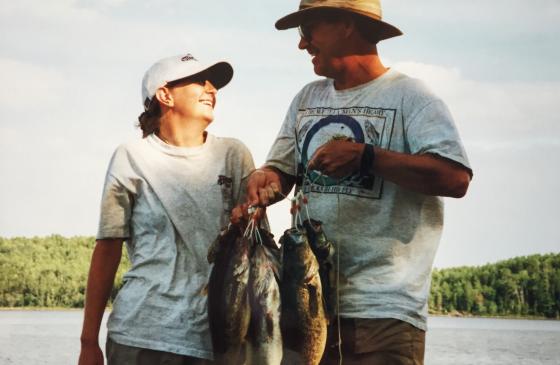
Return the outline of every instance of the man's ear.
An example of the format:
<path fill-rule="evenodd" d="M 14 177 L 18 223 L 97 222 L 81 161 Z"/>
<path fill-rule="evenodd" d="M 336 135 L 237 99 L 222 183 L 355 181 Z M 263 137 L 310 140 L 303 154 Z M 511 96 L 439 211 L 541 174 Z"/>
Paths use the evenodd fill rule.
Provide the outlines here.
<path fill-rule="evenodd" d="M 158 88 L 155 95 L 158 101 L 162 104 L 168 107 L 173 107 L 174 105 L 174 100 L 169 88 L 168 88 L 164 86 L 159 88 Z"/>
<path fill-rule="evenodd" d="M 353 32 L 357 31 L 355 21 L 352 17 L 347 15 L 342 18 L 342 21 L 344 33 L 345 38 L 349 38 Z"/>

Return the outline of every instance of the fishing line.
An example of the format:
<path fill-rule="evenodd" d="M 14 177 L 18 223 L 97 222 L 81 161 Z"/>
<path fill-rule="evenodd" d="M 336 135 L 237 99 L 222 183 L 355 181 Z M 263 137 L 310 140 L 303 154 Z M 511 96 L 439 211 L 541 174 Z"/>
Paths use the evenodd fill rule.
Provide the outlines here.
<path fill-rule="evenodd" d="M 338 336 L 339 365 L 342 365 L 342 357 L 343 359 L 342 350 L 342 343 L 340 313 L 340 297 L 339 293 L 340 287 L 340 264 L 339 266 L 340 260 L 340 250 L 336 247 L 337 258 L 336 281 L 337 281 L 336 288 L 336 308 Z M 338 190 L 337 192 L 337 223 L 340 219 L 340 195 Z M 335 244 L 338 246 L 338 243 Z M 337 242 L 336 240 L 333 242 Z"/>
<path fill-rule="evenodd" d="M 343 360 L 342 347 L 341 322 L 340 311 L 340 256 L 339 243 L 335 234 L 335 238 L 331 243 L 335 244 L 336 256 L 336 310 L 338 345 L 339 365 L 342 365 Z M 311 185 L 316 183 L 320 179 L 325 183 L 325 178 L 323 174 L 319 174 L 315 180 L 310 179 L 308 174 L 309 166 L 307 164 L 300 192 L 306 200 L 305 203 L 306 212 L 308 220 L 310 221 L 310 217 L 308 207 L 310 200 L 303 192 L 303 189 L 307 182 L 309 185 L 309 197 L 311 194 Z M 338 189 L 336 193 L 337 199 L 337 222 L 340 222 L 340 192 Z M 341 181 L 337 180 L 335 185 L 340 186 Z M 332 233 L 336 233 L 334 229 Z"/>
<path fill-rule="evenodd" d="M 251 207 L 249 209 L 250 216 L 249 214 L 249 222 L 244 232 L 243 237 L 253 239 L 262 246 L 263 244 L 262 236 L 261 236 L 259 228 L 256 222 L 257 221 L 256 216 L 256 214 L 259 208 Z"/>
<path fill-rule="evenodd" d="M 311 186 L 321 179 L 324 184 L 325 178 L 324 174 L 320 174 L 314 179 L 310 179 L 309 170 L 309 165 L 307 165 L 304 174 L 301 189 L 294 196 L 291 200 L 292 204 L 291 212 L 292 216 L 292 227 L 298 228 L 297 225 L 299 222 L 303 229 L 303 223 L 300 211 L 302 202 L 305 207 L 305 213 L 309 222 L 311 222 L 311 219 L 308 206 L 310 201 L 309 197 L 311 194 Z M 342 365 L 343 358 L 342 349 L 342 344 L 340 308 L 340 254 L 339 245 L 335 234 L 335 239 L 334 241 L 336 253 L 336 308 L 338 345 L 339 361 L 339 365 Z M 340 222 L 340 192 L 338 189 L 336 193 L 337 199 L 337 222 Z M 307 197 L 303 191 L 305 187 L 308 183 L 309 187 L 309 191 Z M 288 199 L 288 197 L 280 191 L 276 192 L 284 198 Z M 336 185 L 340 185 L 340 180 L 336 180 Z"/>

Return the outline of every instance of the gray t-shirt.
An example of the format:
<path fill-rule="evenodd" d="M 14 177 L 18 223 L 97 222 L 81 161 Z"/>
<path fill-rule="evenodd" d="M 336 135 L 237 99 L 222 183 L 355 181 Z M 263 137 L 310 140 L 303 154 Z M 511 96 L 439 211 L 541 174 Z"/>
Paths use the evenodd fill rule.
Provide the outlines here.
<path fill-rule="evenodd" d="M 412 154 L 431 153 L 450 159 L 470 169 L 467 157 L 449 111 L 441 100 L 428 91 L 422 83 L 396 71 L 390 70 L 378 78 L 355 88 L 338 91 L 333 87 L 333 80 L 325 79 L 310 83 L 302 89 L 292 102 L 283 125 L 268 156 L 266 164 L 298 177 L 298 185 L 308 197 L 309 216 L 323 222 L 326 235 L 336 243 L 340 257 L 340 313 L 342 317 L 359 318 L 395 318 L 408 322 L 421 329 L 426 329 L 427 305 L 433 260 L 439 243 L 443 224 L 443 202 L 441 198 L 412 192 L 380 177 L 367 178 L 356 174 L 337 181 L 314 171 L 306 171 L 306 165 L 318 147 L 333 139 L 348 139 L 361 143 L 368 143 L 388 150 Z"/>
<path fill-rule="evenodd" d="M 218 137 L 208 134 L 205 143 L 199 147 L 185 148 L 168 145 L 154 135 L 119 147 L 113 155 L 106 178 L 101 207 L 101 216 L 97 238 L 125 238 L 132 268 L 124 275 L 124 284 L 115 301 L 108 323 L 108 334 L 111 339 L 121 344 L 210 359 L 212 358 L 212 347 L 208 328 L 206 287 L 210 270 L 206 257 L 208 247 L 229 220 L 231 209 L 244 198 L 244 181 L 254 167 L 252 156 L 246 147 L 238 140 Z"/>

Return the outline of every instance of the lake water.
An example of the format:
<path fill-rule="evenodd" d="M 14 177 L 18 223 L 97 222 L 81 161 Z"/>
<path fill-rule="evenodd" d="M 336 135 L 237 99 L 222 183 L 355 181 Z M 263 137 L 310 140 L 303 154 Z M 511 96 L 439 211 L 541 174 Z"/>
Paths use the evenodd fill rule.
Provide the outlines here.
<path fill-rule="evenodd" d="M 518 320 L 465 318 L 430 317 L 428 325 L 425 365 L 480 365 L 549 364 L 560 365 L 560 321 Z M 83 311 L 0 311 L 0 365 L 55 365 L 76 364 L 79 352 L 79 339 Z M 106 333 L 104 322 L 101 337 L 105 339 Z"/>

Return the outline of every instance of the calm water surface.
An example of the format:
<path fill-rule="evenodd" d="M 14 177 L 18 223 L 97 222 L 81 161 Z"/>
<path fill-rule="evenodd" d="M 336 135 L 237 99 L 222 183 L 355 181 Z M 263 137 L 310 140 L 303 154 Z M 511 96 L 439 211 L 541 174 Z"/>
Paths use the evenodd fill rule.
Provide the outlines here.
<path fill-rule="evenodd" d="M 426 365 L 450 365 L 547 364 L 560 365 L 560 321 L 514 320 L 463 318 L 431 317 L 428 323 L 427 344 L 425 361 Z M 55 365 L 76 364 L 79 352 L 79 339 L 83 311 L 0 311 L 0 365 Z M 101 337 L 105 338 L 106 334 L 104 322 Z"/>

